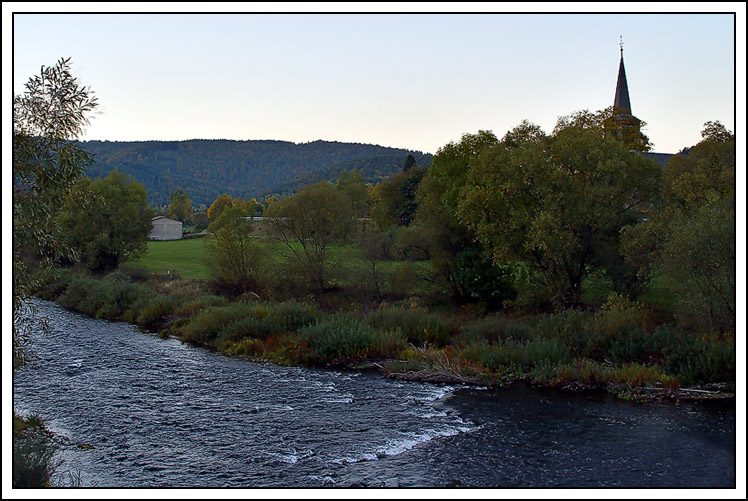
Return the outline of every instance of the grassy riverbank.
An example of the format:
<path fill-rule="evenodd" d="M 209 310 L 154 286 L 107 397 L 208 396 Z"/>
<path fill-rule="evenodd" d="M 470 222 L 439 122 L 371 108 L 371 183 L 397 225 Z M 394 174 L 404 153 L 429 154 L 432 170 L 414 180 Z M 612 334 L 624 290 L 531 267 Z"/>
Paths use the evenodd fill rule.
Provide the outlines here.
<path fill-rule="evenodd" d="M 94 317 L 136 323 L 148 329 L 233 356 L 288 365 L 376 368 L 388 377 L 498 386 L 520 381 L 551 387 L 606 390 L 627 399 L 649 396 L 713 396 L 734 391 L 735 357 L 733 340 L 695 335 L 674 324 L 660 322 L 659 315 L 646 305 L 613 296 L 597 311 L 568 310 L 555 314 L 511 316 L 502 313 L 480 314 L 463 308 L 425 307 L 416 296 L 385 302 L 361 301 L 352 290 L 341 287 L 321 294 L 260 300 L 253 294 L 231 299 L 211 292 L 208 280 L 183 278 L 153 272 L 141 266 L 126 266 L 105 276 L 92 276 L 81 270 L 62 270 L 57 278 L 46 280 L 38 295 Z M 687 392 L 687 388 L 707 391 Z"/>

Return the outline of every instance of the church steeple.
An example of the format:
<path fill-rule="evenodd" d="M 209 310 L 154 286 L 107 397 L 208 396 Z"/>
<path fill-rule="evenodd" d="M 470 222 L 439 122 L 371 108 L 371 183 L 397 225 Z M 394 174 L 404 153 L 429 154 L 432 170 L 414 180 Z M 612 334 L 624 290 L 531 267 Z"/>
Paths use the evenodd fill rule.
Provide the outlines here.
<path fill-rule="evenodd" d="M 630 116 L 632 114 L 628 89 L 623 58 L 623 43 L 621 39 L 620 46 L 620 60 L 618 78 L 613 106 L 626 111 Z"/>

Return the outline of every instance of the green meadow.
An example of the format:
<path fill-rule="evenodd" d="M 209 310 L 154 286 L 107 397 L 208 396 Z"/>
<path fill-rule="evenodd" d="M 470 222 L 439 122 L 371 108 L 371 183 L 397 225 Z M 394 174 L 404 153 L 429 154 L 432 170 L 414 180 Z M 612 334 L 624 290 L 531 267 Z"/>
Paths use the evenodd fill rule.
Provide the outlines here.
<path fill-rule="evenodd" d="M 142 266 L 149 271 L 161 273 L 174 272 L 180 277 L 190 279 L 210 279 L 210 272 L 205 260 L 205 252 L 208 242 L 208 238 L 198 238 L 167 241 L 148 241 L 146 254 L 134 263 Z M 331 245 L 327 253 L 328 258 L 332 268 L 349 271 L 349 280 L 355 280 L 355 276 L 366 273 L 368 264 L 362 259 L 361 250 L 354 245 L 340 243 Z M 277 263 L 287 261 L 290 250 L 281 242 L 270 239 L 258 239 L 259 243 Z M 377 264 L 379 272 L 386 274 L 390 274 L 405 266 L 409 266 L 414 270 L 424 270 L 429 267 L 429 262 L 383 261 Z M 302 249 L 297 242 L 292 245 L 299 250 Z"/>
<path fill-rule="evenodd" d="M 168 271 L 177 272 L 182 278 L 200 279 L 209 278 L 209 273 L 204 258 L 204 251 L 208 240 L 201 239 L 186 239 L 170 241 L 149 241 L 146 255 L 134 263 L 144 266 L 148 270 L 163 273 Z"/>

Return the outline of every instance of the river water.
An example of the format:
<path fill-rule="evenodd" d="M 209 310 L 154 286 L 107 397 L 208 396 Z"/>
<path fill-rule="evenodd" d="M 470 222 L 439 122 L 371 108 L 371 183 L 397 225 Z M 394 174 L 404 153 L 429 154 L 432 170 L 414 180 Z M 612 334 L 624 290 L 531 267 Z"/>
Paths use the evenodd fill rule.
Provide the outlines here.
<path fill-rule="evenodd" d="M 48 302 L 38 301 L 39 312 L 49 320 L 49 332 L 33 331 L 35 362 L 14 374 L 14 408 L 23 414 L 38 413 L 61 438 L 61 469 L 78 471 L 83 486 L 114 487 L 526 487 L 735 487 L 735 400 L 682 403 L 639 404 L 602 397 L 523 387 L 496 390 L 387 380 L 375 374 L 284 367 L 245 362 L 143 332 L 131 325 L 91 319 Z"/>

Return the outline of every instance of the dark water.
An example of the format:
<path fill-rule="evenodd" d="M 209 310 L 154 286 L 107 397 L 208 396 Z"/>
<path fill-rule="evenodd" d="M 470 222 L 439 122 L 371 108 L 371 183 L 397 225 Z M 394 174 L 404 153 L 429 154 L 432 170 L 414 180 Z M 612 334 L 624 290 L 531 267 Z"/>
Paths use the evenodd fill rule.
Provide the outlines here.
<path fill-rule="evenodd" d="M 735 401 L 646 405 L 524 387 L 498 390 L 391 381 L 372 374 L 290 368 L 244 362 L 141 332 L 133 326 L 90 319 L 47 302 L 38 302 L 40 312 L 49 318 L 50 333 L 34 335 L 36 362 L 14 374 L 14 406 L 19 412 L 40 414 L 63 439 L 61 469 L 79 470 L 84 487 L 322 487 L 326 486 L 595 487 L 735 487 Z M 80 449 L 77 444 L 90 444 L 94 449 Z"/>

